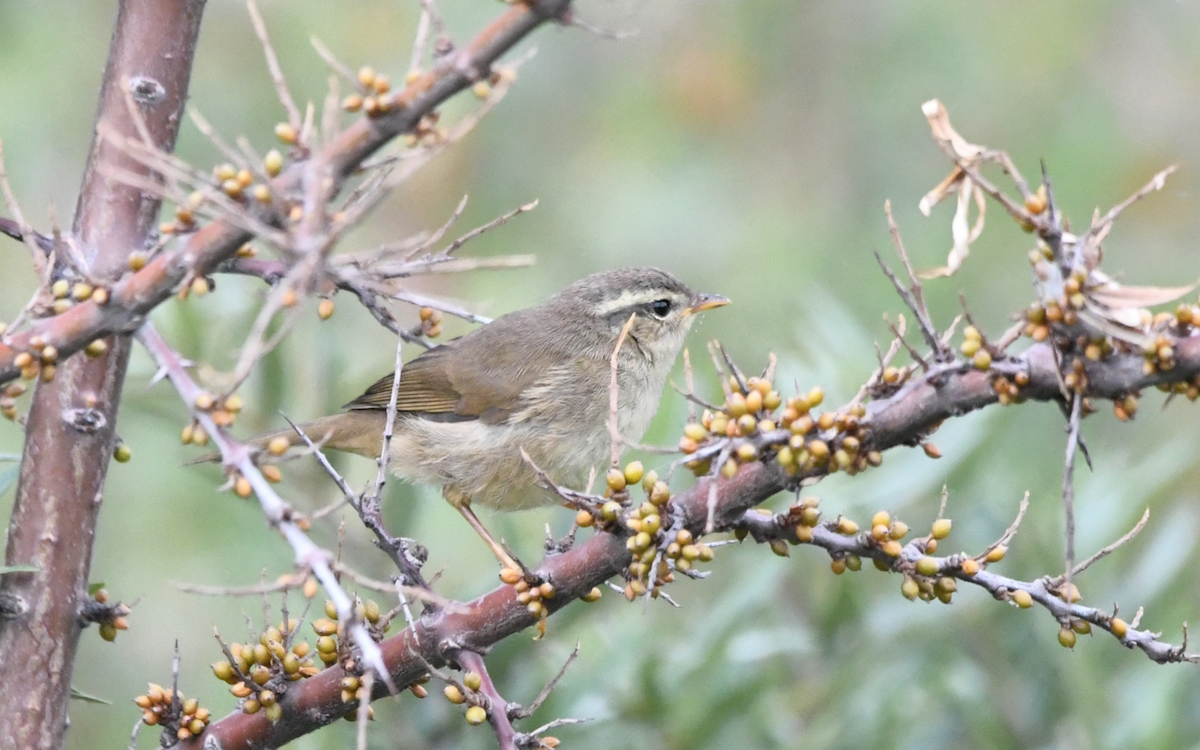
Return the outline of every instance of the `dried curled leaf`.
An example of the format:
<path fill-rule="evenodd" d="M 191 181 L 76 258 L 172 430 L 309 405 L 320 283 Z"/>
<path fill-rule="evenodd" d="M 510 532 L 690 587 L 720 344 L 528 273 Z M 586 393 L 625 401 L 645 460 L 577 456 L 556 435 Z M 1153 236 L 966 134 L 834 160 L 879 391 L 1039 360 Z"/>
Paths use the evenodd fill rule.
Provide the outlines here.
<path fill-rule="evenodd" d="M 919 276 L 926 279 L 950 276 L 958 270 L 969 254 L 970 244 L 978 238 L 983 230 L 986 211 L 986 196 L 961 167 L 956 166 L 947 177 L 920 200 L 919 209 L 928 217 L 933 206 L 956 192 L 958 197 L 956 212 L 951 225 L 953 244 L 945 266 L 920 272 Z M 977 161 L 985 151 L 984 147 L 969 142 L 956 132 L 950 123 L 947 111 L 939 100 L 933 99 L 924 103 L 921 108 L 929 123 L 934 138 L 948 145 L 961 160 Z M 970 201 L 973 196 L 978 210 L 978 215 L 973 226 L 969 222 Z"/>
<path fill-rule="evenodd" d="M 967 141 L 950 125 L 948 113 L 938 99 L 932 99 L 922 104 L 922 111 L 930 125 L 934 138 L 948 143 L 959 157 L 966 160 L 975 160 L 987 149 Z"/>
<path fill-rule="evenodd" d="M 956 166 L 952 172 L 940 183 L 923 197 L 919 203 L 919 210 L 928 218 L 931 214 L 932 207 L 957 191 L 966 174 L 964 170 Z"/>
<path fill-rule="evenodd" d="M 1104 284 L 1089 289 L 1087 295 L 1091 300 L 1114 310 L 1149 307 L 1169 303 L 1192 292 L 1198 284 L 1176 287 L 1136 286 L 1124 286 L 1114 281 L 1109 281 Z"/>
<path fill-rule="evenodd" d="M 953 243 L 945 266 L 919 272 L 918 276 L 924 279 L 947 277 L 954 274 L 961 266 L 969 254 L 970 246 L 982 233 L 986 212 L 986 197 L 982 190 L 968 177 L 964 176 L 959 180 L 957 208 L 951 226 Z M 970 201 L 973 195 L 978 214 L 973 227 L 969 221 Z"/>

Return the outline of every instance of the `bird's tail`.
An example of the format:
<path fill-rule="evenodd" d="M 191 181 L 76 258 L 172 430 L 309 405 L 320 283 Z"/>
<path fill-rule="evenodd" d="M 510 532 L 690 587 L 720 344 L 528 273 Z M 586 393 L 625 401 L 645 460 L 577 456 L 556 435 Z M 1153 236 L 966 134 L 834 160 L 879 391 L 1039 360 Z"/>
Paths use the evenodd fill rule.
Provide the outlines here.
<path fill-rule="evenodd" d="M 352 410 L 347 412 L 326 416 L 298 426 L 309 439 L 323 450 L 330 450 L 355 453 L 369 457 L 377 457 L 381 448 L 383 431 L 385 423 L 385 413 L 381 410 Z M 298 430 L 289 428 L 264 434 L 241 442 L 254 450 L 266 450 L 270 444 L 278 438 L 285 438 L 288 446 L 306 445 Z M 187 465 L 220 461 L 220 452 L 213 452 L 189 461 Z"/>

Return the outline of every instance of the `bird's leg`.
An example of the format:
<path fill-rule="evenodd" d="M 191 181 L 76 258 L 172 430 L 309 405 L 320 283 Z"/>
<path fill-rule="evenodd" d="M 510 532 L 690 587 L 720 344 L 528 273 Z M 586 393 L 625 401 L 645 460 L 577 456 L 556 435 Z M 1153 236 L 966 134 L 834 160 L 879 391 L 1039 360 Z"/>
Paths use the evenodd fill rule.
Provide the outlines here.
<path fill-rule="evenodd" d="M 519 562 L 499 543 L 495 540 L 470 507 L 470 497 L 461 492 L 445 488 L 443 492 L 444 497 L 464 518 L 489 547 L 502 565 L 520 573 L 524 576 L 527 572 L 524 566 Z"/>

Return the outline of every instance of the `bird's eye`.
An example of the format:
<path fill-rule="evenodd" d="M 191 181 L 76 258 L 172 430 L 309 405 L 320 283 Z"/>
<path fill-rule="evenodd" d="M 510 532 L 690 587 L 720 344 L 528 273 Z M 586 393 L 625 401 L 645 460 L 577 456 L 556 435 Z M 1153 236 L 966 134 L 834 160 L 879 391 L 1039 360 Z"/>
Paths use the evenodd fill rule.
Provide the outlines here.
<path fill-rule="evenodd" d="M 664 318 L 670 311 L 672 306 L 670 300 L 664 299 L 660 299 L 651 303 L 650 306 L 651 311 L 657 318 Z"/>

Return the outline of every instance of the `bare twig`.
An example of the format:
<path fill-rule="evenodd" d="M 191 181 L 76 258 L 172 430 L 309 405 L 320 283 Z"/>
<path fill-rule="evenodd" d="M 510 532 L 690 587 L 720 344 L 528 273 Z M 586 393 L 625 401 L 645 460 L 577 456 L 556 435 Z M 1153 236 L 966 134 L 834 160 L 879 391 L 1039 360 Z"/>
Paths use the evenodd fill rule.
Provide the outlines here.
<path fill-rule="evenodd" d="M 574 648 L 559 671 L 551 678 L 535 698 L 528 706 L 515 709 L 509 712 L 512 719 L 517 720 L 527 718 L 533 714 L 545 701 L 558 683 L 566 673 L 570 666 L 580 653 L 580 645 L 578 641 Z"/>
<path fill-rule="evenodd" d="M 340 621 L 345 623 L 366 663 L 379 672 L 384 682 L 395 691 L 379 648 L 361 623 L 355 617 L 354 604 L 340 586 L 330 566 L 330 554 L 314 544 L 293 520 L 293 511 L 261 474 L 248 448 L 231 439 L 221 427 L 214 423 L 209 412 L 194 408 L 198 397 L 204 393 L 188 374 L 181 359 L 148 322 L 139 329 L 137 337 L 158 364 L 165 371 L 196 419 L 204 428 L 220 452 L 224 463 L 234 467 L 249 481 L 267 518 L 292 546 L 298 567 L 312 570 L 337 608 Z"/>
<path fill-rule="evenodd" d="M 897 253 L 901 259 L 911 282 L 906 288 L 882 259 L 878 252 L 875 253 L 877 261 L 905 303 L 913 313 L 924 338 L 938 360 L 947 360 L 947 355 L 940 341 L 924 300 L 922 286 L 910 263 L 891 210 L 890 201 L 885 201 L 885 211 L 890 235 Z"/>
<path fill-rule="evenodd" d="M 287 85 L 286 80 L 276 54 L 270 42 L 266 27 L 254 0 L 247 0 L 247 6 L 253 27 L 263 49 L 270 74 L 276 89 L 279 100 L 287 113 L 289 123 L 296 129 L 301 128 L 301 117 L 299 109 L 291 95 Z"/>
<path fill-rule="evenodd" d="M 46 254 L 35 242 L 36 234 L 30 227 L 25 220 L 7 177 L 4 161 L 3 148 L 3 142 L 0 140 L 0 188 L 3 192 L 4 201 L 7 208 L 13 217 L 21 239 L 28 248 L 33 262 L 35 271 L 39 278 L 45 278 L 48 272 Z"/>
<path fill-rule="evenodd" d="M 1079 445 L 1081 421 L 1082 395 L 1076 391 L 1072 399 L 1068 425 L 1068 435 L 1062 485 L 1062 493 L 1065 521 L 1065 544 L 1066 584 L 1069 589 L 1074 572 L 1075 558 L 1075 550 L 1074 539 L 1075 535 L 1074 492 L 1073 476 L 1076 451 Z"/>
<path fill-rule="evenodd" d="M 619 429 L 618 409 L 619 395 L 618 372 L 619 352 L 636 318 L 636 312 L 629 317 L 622 328 L 610 358 L 609 409 L 608 425 L 610 438 L 610 449 L 611 465 L 614 469 L 619 467 L 622 440 Z"/>
<path fill-rule="evenodd" d="M 1026 491 L 1021 502 L 1016 516 L 1010 525 L 997 541 L 987 547 L 976 559 L 980 560 L 984 559 L 995 550 L 1002 546 L 1007 546 L 1015 536 L 1029 506 L 1030 492 Z"/>
<path fill-rule="evenodd" d="M 522 458 L 535 474 L 541 486 L 557 494 L 567 506 L 577 510 L 585 510 L 594 514 L 599 512 L 599 508 L 606 501 L 603 497 L 581 492 L 560 486 L 542 469 L 533 460 L 523 448 L 519 448 Z"/>
<path fill-rule="evenodd" d="M 391 442 L 397 417 L 397 404 L 400 385 L 403 369 L 403 341 L 398 339 L 396 349 L 393 379 L 389 394 L 389 398 L 385 414 L 385 426 L 382 438 L 381 452 L 377 462 L 377 473 L 372 497 L 377 503 L 380 498 L 387 476 L 387 471 L 391 458 Z"/>
<path fill-rule="evenodd" d="M 1096 562 L 1105 557 L 1137 536 L 1144 528 L 1149 520 L 1150 512 L 1148 507 L 1138 522 L 1124 535 L 1112 543 L 1102 548 L 1084 561 L 1075 566 L 1071 572 L 1072 576 L 1080 574 Z"/>
<path fill-rule="evenodd" d="M 1134 203 L 1163 188 L 1167 178 L 1177 171 L 1179 165 L 1171 165 L 1156 174 L 1141 188 L 1123 201 L 1112 208 L 1098 220 L 1094 220 L 1088 234 L 1089 238 L 1094 238 L 1096 243 L 1107 233 L 1117 218 Z"/>

